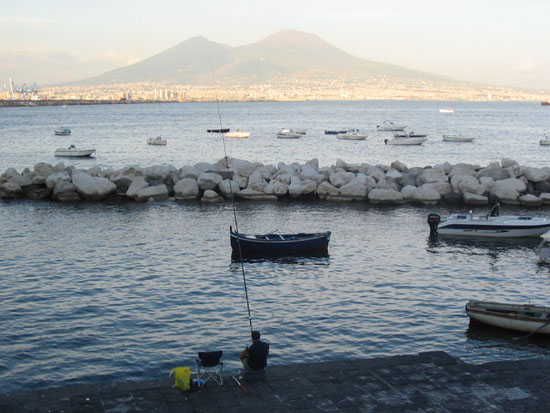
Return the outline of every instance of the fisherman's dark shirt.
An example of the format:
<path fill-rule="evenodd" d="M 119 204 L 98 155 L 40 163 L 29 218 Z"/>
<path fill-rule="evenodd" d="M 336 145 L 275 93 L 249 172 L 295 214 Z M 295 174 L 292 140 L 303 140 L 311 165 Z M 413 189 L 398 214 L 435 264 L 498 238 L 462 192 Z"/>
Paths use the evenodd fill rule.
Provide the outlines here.
<path fill-rule="evenodd" d="M 248 363 L 249 367 L 253 370 L 260 370 L 265 368 L 267 364 L 267 359 L 269 352 L 269 344 L 266 342 L 260 340 L 253 343 L 249 348 Z"/>

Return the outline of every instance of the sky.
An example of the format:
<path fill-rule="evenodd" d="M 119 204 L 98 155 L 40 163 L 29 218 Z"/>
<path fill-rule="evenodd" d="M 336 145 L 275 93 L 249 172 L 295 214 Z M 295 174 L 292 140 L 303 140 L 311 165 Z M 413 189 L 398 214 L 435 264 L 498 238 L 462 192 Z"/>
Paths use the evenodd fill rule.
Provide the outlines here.
<path fill-rule="evenodd" d="M 474 0 L 447 1 L 417 0 L 354 1 L 342 0 L 336 2 L 284 0 L 273 1 L 251 0 L 170 1 L 114 0 L 19 0 L 0 5 L 0 88 L 12 78 L 16 85 L 36 83 L 40 85 L 84 79 L 150 57 L 194 36 L 203 36 L 212 41 L 237 46 L 253 43 L 281 30 L 291 29 L 312 33 L 342 50 L 358 57 L 479 83 L 550 91 L 550 56 L 548 42 L 550 35 L 550 1 L 546 0 Z"/>

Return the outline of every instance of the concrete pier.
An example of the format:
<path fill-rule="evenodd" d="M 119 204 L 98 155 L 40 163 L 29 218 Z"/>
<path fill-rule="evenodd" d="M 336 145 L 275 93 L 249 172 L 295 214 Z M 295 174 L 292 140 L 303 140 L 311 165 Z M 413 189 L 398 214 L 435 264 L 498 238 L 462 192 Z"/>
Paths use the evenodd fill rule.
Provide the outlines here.
<path fill-rule="evenodd" d="M 210 381 L 200 391 L 186 392 L 171 387 L 168 379 L 76 386 L 0 394 L 0 411 L 4 413 L 13 412 L 171 412 L 288 412 L 311 411 L 354 412 L 548 412 L 550 404 L 550 360 L 503 361 L 480 364 L 468 364 L 443 352 L 427 352 L 420 354 L 368 359 L 274 366 L 269 366 L 264 375 L 253 377 L 244 377 L 241 381 L 250 394 L 245 394 L 231 377 L 227 377 L 222 386 Z"/>

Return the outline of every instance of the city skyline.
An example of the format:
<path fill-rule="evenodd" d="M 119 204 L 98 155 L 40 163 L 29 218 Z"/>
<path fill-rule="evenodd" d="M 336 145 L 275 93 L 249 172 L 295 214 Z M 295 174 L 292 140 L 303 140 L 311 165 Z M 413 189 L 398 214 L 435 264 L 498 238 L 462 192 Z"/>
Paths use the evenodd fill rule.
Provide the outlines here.
<path fill-rule="evenodd" d="M 550 5 L 538 0 L 519 6 L 513 1 L 487 1 L 480 5 L 472 1 L 465 1 L 458 5 L 441 5 L 434 1 L 422 1 L 411 4 L 400 0 L 386 2 L 382 5 L 372 2 L 342 1 L 337 6 L 317 4 L 309 1 L 296 4 L 284 0 L 276 4 L 260 2 L 236 1 L 230 4 L 214 1 L 207 4 L 184 4 L 163 0 L 157 1 L 154 8 L 148 3 L 123 0 L 111 4 L 103 0 L 89 4 L 77 4 L 62 0 L 43 2 L 26 0 L 3 6 L 4 17 L 0 17 L 0 34 L 4 40 L 0 47 L 0 84 L 7 84 L 9 77 L 19 84 L 35 82 L 42 85 L 80 80 L 140 61 L 195 36 L 204 36 L 210 40 L 235 47 L 252 43 L 281 30 L 292 29 L 313 33 L 335 46 L 357 57 L 451 77 L 464 81 L 512 87 L 550 90 L 550 57 L 545 53 L 546 17 L 550 11 Z"/>

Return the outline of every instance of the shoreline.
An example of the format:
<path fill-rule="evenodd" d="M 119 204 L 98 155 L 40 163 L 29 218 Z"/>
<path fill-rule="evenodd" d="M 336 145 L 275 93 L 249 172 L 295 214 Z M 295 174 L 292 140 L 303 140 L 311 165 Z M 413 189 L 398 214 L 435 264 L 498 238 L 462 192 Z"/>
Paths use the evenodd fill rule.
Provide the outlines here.
<path fill-rule="evenodd" d="M 268 408 L 272 411 L 404 411 L 415 412 L 436 411 L 453 412 L 476 411 L 490 412 L 511 411 L 545 411 L 550 401 L 550 396 L 544 383 L 550 363 L 547 359 L 520 360 L 469 364 L 442 351 L 431 351 L 418 354 L 365 359 L 269 366 L 263 374 L 246 375 L 239 380 L 249 393 L 244 393 L 230 375 L 224 375 L 223 385 L 210 381 L 198 391 L 186 392 L 172 387 L 166 371 L 165 378 L 131 382 L 93 383 L 53 388 L 29 390 L 0 394 L 0 410 L 11 412 L 58 411 L 71 412 L 89 411 L 100 412 L 127 411 L 221 411 L 225 412 L 262 411 Z"/>

